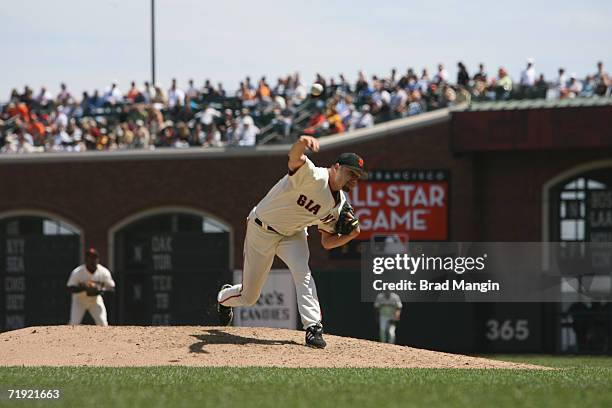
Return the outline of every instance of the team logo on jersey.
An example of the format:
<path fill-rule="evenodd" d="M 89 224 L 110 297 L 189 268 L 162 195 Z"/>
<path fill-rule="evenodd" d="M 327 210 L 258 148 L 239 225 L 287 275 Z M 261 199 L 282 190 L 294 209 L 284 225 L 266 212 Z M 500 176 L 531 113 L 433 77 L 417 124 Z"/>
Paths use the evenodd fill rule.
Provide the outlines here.
<path fill-rule="evenodd" d="M 297 204 L 303 207 L 310 212 L 315 215 L 320 211 L 321 205 L 317 204 L 315 204 L 313 200 L 309 200 L 305 195 L 300 195 L 298 199 L 297 200 Z"/>

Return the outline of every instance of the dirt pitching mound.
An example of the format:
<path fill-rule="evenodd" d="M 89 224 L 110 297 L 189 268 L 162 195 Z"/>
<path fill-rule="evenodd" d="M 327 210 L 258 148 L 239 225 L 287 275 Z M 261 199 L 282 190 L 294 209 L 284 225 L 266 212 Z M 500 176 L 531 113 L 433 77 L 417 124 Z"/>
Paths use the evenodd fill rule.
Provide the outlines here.
<path fill-rule="evenodd" d="M 0 334 L 0 366 L 157 366 L 168 365 L 191 366 L 231 366 L 235 367 L 254 366 L 277 367 L 388 367 L 411 368 L 478 368 L 523 369 L 540 367 L 432 351 L 331 335 L 324 335 L 328 345 L 323 351 L 304 346 L 304 332 L 292 330 L 263 328 L 184 326 L 166 327 L 128 326 L 101 327 L 93 326 L 44 326 L 27 328 Z"/>

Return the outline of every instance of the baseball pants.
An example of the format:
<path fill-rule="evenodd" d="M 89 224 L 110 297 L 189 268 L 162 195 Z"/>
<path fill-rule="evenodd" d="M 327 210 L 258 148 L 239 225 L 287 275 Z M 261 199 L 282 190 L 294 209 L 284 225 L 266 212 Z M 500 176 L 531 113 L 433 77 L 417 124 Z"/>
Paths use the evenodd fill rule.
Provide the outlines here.
<path fill-rule="evenodd" d="M 381 316 L 379 320 L 379 331 L 380 341 L 384 343 L 388 343 L 395 344 L 396 338 L 396 327 L 395 322 L 392 318 L 388 317 L 383 317 Z"/>
<path fill-rule="evenodd" d="M 77 325 L 81 324 L 83 317 L 88 310 L 97 325 L 102 326 L 108 326 L 107 316 L 107 312 L 103 301 L 101 300 L 91 304 L 86 305 L 76 300 L 72 300 L 70 318 L 69 325 Z"/>
<path fill-rule="evenodd" d="M 231 307 L 250 306 L 257 302 L 270 270 L 275 256 L 279 257 L 290 269 L 296 289 L 298 308 L 304 329 L 321 322 L 321 311 L 317 296 L 315 283 L 308 265 L 309 253 L 306 231 L 302 231 L 290 236 L 283 236 L 272 231 L 266 230 L 255 223 L 253 217 L 250 217 L 247 223 L 247 229 L 244 247 L 244 262 L 242 283 L 223 290 L 218 294 L 217 301 L 223 305 Z"/>

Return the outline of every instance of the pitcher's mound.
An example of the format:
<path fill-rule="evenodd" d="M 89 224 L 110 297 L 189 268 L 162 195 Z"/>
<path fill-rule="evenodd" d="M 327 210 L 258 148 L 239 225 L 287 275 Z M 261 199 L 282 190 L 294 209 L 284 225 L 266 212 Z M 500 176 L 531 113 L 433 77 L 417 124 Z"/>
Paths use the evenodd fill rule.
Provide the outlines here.
<path fill-rule="evenodd" d="M 165 327 L 121 326 L 106 327 L 87 326 L 45 326 L 27 328 L 0 334 L 0 366 L 158 366 L 167 365 L 201 366 L 332 367 L 464 368 L 502 368 L 519 369 L 540 367 L 451 354 L 330 335 L 324 335 L 328 345 L 324 350 L 312 349 L 304 346 L 304 331 L 264 328 L 183 326 Z"/>

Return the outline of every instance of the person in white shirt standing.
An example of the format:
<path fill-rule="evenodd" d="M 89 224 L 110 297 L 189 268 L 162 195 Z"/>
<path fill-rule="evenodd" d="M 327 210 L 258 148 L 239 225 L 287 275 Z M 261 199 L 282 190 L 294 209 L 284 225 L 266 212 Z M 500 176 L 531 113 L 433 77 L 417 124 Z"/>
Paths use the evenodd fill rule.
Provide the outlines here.
<path fill-rule="evenodd" d="M 309 253 L 306 228 L 311 225 L 317 225 L 321 235 L 321 244 L 327 250 L 344 245 L 358 236 L 360 232 L 357 220 L 351 216 L 355 226 L 350 232 L 341 235 L 336 229 L 342 208 L 347 201 L 345 192 L 355 188 L 364 171 L 364 160 L 354 153 L 343 153 L 330 168 L 316 167 L 305 154 L 306 148 L 316 153 L 319 149 L 318 139 L 302 135 L 289 151 L 288 172 L 251 211 L 247 219 L 247 228 L 244 249 L 244 262 L 242 283 L 237 285 L 223 285 L 217 297 L 219 317 L 221 325 L 230 325 L 233 317 L 232 307 L 253 305 L 258 299 L 276 255 L 287 264 L 292 274 L 296 289 L 298 308 L 306 335 L 306 345 L 316 348 L 324 348 L 326 344 L 322 336 L 323 330 L 321 322 L 322 317 L 315 284 L 308 265 Z"/>
<path fill-rule="evenodd" d="M 107 313 L 103 299 L 101 295 L 105 292 L 114 291 L 115 287 L 115 283 L 109 270 L 98 263 L 99 259 L 98 252 L 93 248 L 89 248 L 85 254 L 85 264 L 74 269 L 70 275 L 67 285 L 69 292 L 72 293 L 72 301 L 69 325 L 77 325 L 81 323 L 86 311 L 88 311 L 98 326 L 108 326 Z"/>
<path fill-rule="evenodd" d="M 534 60 L 531 58 L 527 58 L 527 65 L 525 69 L 521 74 L 520 85 L 525 88 L 529 88 L 535 86 L 536 75 L 534 65 Z"/>
<path fill-rule="evenodd" d="M 383 292 L 378 294 L 374 306 L 378 310 L 379 334 L 380 342 L 395 344 L 396 336 L 396 327 L 400 319 L 402 307 L 402 303 L 399 296 L 395 293 L 391 292 Z"/>

